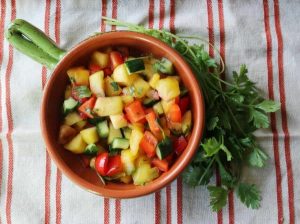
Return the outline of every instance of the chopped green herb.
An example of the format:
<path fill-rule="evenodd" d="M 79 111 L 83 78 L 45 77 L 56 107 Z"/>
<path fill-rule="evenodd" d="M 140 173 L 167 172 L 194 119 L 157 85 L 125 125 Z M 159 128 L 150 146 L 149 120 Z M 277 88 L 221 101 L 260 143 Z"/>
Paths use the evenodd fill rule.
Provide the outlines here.
<path fill-rule="evenodd" d="M 110 83 L 114 90 L 114 91 L 118 91 L 119 89 L 119 87 L 117 83 L 116 82 L 112 82 Z"/>
<path fill-rule="evenodd" d="M 254 133 L 257 129 L 269 127 L 268 113 L 277 111 L 280 107 L 279 103 L 269 100 L 265 100 L 256 86 L 254 82 L 249 79 L 247 75 L 248 71 L 246 65 L 241 66 L 239 72 L 234 71 L 232 75 L 232 81 L 228 81 L 222 80 L 220 76 L 224 71 L 224 63 L 221 57 L 221 65 L 217 64 L 216 60 L 210 57 L 203 44 L 201 45 L 194 44 L 190 45 L 185 39 L 196 39 L 209 43 L 201 38 L 192 36 L 180 37 L 165 30 L 148 29 L 141 26 L 104 17 L 107 24 L 126 27 L 130 30 L 150 35 L 161 40 L 177 51 L 186 61 L 192 69 L 202 89 L 206 110 L 206 129 L 196 154 L 193 160 L 186 169 L 183 174 L 183 180 L 191 186 L 208 185 L 217 167 L 220 172 L 222 185 L 217 187 L 215 186 L 208 186 L 210 197 L 210 204 L 213 211 L 217 211 L 221 209 L 226 205 L 228 193 L 233 190 L 236 192 L 242 203 L 251 208 L 256 209 L 260 207 L 261 196 L 255 185 L 241 183 L 241 171 L 245 161 L 246 161 L 252 166 L 260 168 L 264 166 L 268 158 L 267 154 L 260 148 L 255 138 Z M 161 60 L 155 63 L 154 67 L 158 72 L 167 73 L 173 69 L 170 62 Z"/>
<path fill-rule="evenodd" d="M 89 88 L 86 86 L 76 86 L 75 88 L 74 86 L 74 91 L 76 92 L 78 97 L 82 99 L 82 98 L 86 98 L 91 96 L 91 92 Z"/>

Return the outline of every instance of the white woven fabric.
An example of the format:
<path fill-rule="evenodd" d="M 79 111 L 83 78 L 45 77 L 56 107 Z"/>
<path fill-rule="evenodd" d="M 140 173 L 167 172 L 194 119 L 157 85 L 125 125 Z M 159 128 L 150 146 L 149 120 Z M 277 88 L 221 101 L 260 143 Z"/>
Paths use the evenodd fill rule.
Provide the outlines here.
<path fill-rule="evenodd" d="M 218 0 L 194 1 L 152 0 L 148 1 L 62 0 L 45 1 L 37 0 L 1 0 L 0 45 L 1 92 L 0 123 L 1 134 L 0 163 L 0 223 L 26 224 L 45 223 L 127 223 L 189 223 L 235 223 L 239 224 L 280 223 L 300 223 L 300 154 L 298 149 L 300 144 L 300 118 L 298 114 L 300 110 L 297 100 L 300 95 L 300 78 L 296 64 L 300 61 L 300 35 L 299 16 L 300 6 L 299 1 L 274 1 L 269 0 L 253 1 Z M 263 198 L 262 207 L 256 211 L 245 208 L 235 196 L 221 213 L 217 214 L 210 211 L 208 192 L 203 188 L 192 189 L 175 181 L 169 188 L 160 190 L 160 201 L 157 193 L 142 198 L 127 200 L 106 200 L 83 190 L 58 173 L 55 164 L 47 157 L 39 126 L 39 109 L 42 93 L 42 66 L 9 47 L 7 41 L 3 40 L 3 27 L 8 25 L 12 18 L 23 18 L 34 24 L 44 31 L 49 25 L 49 35 L 65 49 L 69 49 L 88 36 L 101 29 L 100 15 L 114 16 L 119 19 L 151 26 L 151 10 L 153 6 L 153 24 L 155 28 L 175 29 L 176 33 L 199 35 L 212 41 L 218 49 L 222 48 L 227 66 L 226 75 L 228 79 L 232 70 L 238 69 L 240 64 L 247 63 L 251 77 L 264 92 L 267 97 L 274 92 L 274 98 L 282 103 L 282 111 L 277 113 L 272 123 L 274 128 L 256 132 L 260 142 L 270 156 L 270 161 L 264 169 L 258 170 L 245 168 L 243 178 L 247 181 L 256 183 L 261 189 Z M 108 31 L 112 28 L 107 26 L 102 28 Z"/>

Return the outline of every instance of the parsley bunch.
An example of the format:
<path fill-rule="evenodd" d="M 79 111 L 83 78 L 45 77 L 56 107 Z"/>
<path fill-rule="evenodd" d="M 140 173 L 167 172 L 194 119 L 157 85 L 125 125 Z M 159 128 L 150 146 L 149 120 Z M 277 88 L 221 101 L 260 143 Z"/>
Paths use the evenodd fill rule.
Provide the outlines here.
<path fill-rule="evenodd" d="M 193 70 L 196 77 L 202 89 L 205 101 L 206 111 L 206 125 L 203 137 L 198 150 L 193 160 L 182 174 L 184 182 L 193 187 L 201 185 L 206 185 L 210 195 L 210 205 L 213 211 L 218 211 L 227 204 L 227 196 L 230 191 L 235 191 L 242 203 L 249 207 L 256 209 L 260 207 L 261 196 L 259 191 L 254 184 L 245 183 L 240 181 L 242 168 L 246 162 L 250 166 L 258 168 L 262 168 L 266 163 L 268 156 L 260 147 L 257 142 L 254 135 L 254 131 L 260 128 L 269 128 L 269 124 L 268 113 L 277 111 L 280 107 L 279 103 L 269 100 L 264 99 L 262 95 L 253 82 L 247 76 L 248 71 L 245 65 L 242 65 L 239 72 L 233 72 L 232 81 L 228 82 L 220 78 L 225 66 L 222 60 L 220 65 L 212 58 L 208 54 L 203 45 L 191 45 L 184 39 L 191 38 L 198 39 L 203 41 L 203 39 L 195 37 L 181 37 L 164 30 L 148 29 L 141 26 L 104 17 L 107 24 L 126 27 L 130 30 L 150 35 L 157 38 L 166 43 L 180 53 Z M 219 171 L 221 182 L 221 186 L 210 186 L 210 180 L 217 168 Z"/>

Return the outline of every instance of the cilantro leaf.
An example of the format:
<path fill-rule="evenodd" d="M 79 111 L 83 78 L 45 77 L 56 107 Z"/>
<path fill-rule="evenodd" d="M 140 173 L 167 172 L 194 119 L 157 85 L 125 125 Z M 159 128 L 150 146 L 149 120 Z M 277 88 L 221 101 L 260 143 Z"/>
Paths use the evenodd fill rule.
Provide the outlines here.
<path fill-rule="evenodd" d="M 280 109 L 280 104 L 281 103 L 270 100 L 265 100 L 260 103 L 256 105 L 255 104 L 255 108 L 261 109 L 262 110 L 266 112 L 274 112 Z"/>
<path fill-rule="evenodd" d="M 251 166 L 256 167 L 262 168 L 261 167 L 265 166 L 266 160 L 269 158 L 267 154 L 257 147 L 256 146 L 248 156 L 248 162 Z"/>
<path fill-rule="evenodd" d="M 250 109 L 250 121 L 253 121 L 254 126 L 257 128 L 268 128 L 269 126 L 269 121 L 268 116 L 264 113 L 258 110 L 254 109 Z"/>
<path fill-rule="evenodd" d="M 208 186 L 207 189 L 209 190 L 210 198 L 210 205 L 213 211 L 218 211 L 222 209 L 226 204 L 227 203 L 227 199 L 228 191 L 222 187 L 212 186 Z"/>
<path fill-rule="evenodd" d="M 218 117 L 211 117 L 213 118 L 209 119 L 206 125 L 207 125 L 207 129 L 210 131 L 215 129 L 217 127 L 219 119 Z"/>
<path fill-rule="evenodd" d="M 205 139 L 205 142 L 201 144 L 201 145 L 205 151 L 206 152 L 206 156 L 209 157 L 210 157 L 216 154 L 221 148 L 221 143 L 219 143 L 215 137 L 213 137 L 211 138 Z"/>
<path fill-rule="evenodd" d="M 227 161 L 231 161 L 232 159 L 232 155 L 230 151 L 228 149 L 223 143 L 220 147 L 226 154 L 227 158 Z"/>
<path fill-rule="evenodd" d="M 243 204 L 244 203 L 248 208 L 250 207 L 253 209 L 257 209 L 260 207 L 260 203 L 261 199 L 260 193 L 256 186 L 253 183 L 252 185 L 245 183 L 240 183 L 237 188 L 237 194 Z"/>
<path fill-rule="evenodd" d="M 113 87 L 114 91 L 118 91 L 119 89 L 119 87 L 117 83 L 116 82 L 112 82 L 109 84 Z"/>
<path fill-rule="evenodd" d="M 86 86 L 76 86 L 75 88 L 74 86 L 74 91 L 75 91 L 77 96 L 82 99 L 83 98 L 87 98 L 91 96 L 91 92 L 89 88 Z"/>

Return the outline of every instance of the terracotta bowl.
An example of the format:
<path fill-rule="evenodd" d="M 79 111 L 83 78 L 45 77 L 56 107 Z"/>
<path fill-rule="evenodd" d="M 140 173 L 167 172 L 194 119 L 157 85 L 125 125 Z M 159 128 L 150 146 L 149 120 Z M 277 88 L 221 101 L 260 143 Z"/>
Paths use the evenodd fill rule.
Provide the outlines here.
<path fill-rule="evenodd" d="M 204 103 L 201 91 L 192 71 L 188 65 L 184 60 L 176 51 L 157 39 L 150 36 L 134 32 L 122 31 L 117 31 L 94 36 L 83 41 L 76 46 L 63 56 L 54 69 L 51 76 L 45 88 L 41 106 L 41 119 L 40 121 L 42 133 L 49 155 L 56 164 L 63 174 L 67 176 L 73 182 L 86 190 L 105 197 L 114 198 L 132 198 L 146 195 L 157 191 L 169 184 L 182 172 L 192 159 L 198 147 L 202 134 L 204 126 Z M 63 148 L 58 142 L 58 136 L 60 123 L 62 119 L 61 112 L 61 106 L 64 99 L 64 94 L 65 88 L 68 83 L 68 77 L 65 71 L 70 67 L 84 64 L 93 51 L 109 46 L 125 46 L 136 49 L 141 52 L 148 53 L 158 58 L 165 57 L 172 61 L 185 86 L 189 91 L 191 102 L 193 121 L 193 127 L 188 146 L 172 166 L 169 171 L 163 174 L 158 178 L 144 186 L 136 186 L 132 184 L 110 183 L 103 185 L 96 174 L 93 170 L 84 166 L 79 156 L 71 153 Z"/>

